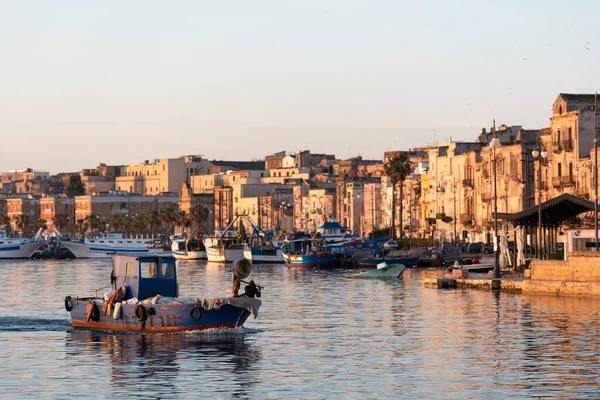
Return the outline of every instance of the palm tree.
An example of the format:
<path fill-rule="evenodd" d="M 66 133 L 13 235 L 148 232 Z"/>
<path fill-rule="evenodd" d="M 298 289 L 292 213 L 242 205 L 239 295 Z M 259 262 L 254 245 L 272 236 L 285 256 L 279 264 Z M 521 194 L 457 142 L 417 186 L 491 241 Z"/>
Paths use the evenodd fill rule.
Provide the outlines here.
<path fill-rule="evenodd" d="M 116 231 L 121 229 L 122 222 L 122 218 L 117 214 L 112 214 L 107 222 L 111 225 L 110 226 L 111 231 Z"/>
<path fill-rule="evenodd" d="M 76 233 L 83 233 L 88 230 L 88 225 L 85 219 L 79 219 L 76 221 L 75 228 Z"/>
<path fill-rule="evenodd" d="M 135 231 L 141 235 L 144 231 L 146 227 L 146 220 L 145 215 L 141 214 L 136 214 L 134 219 L 133 222 L 133 226 L 135 230 Z"/>
<path fill-rule="evenodd" d="M 101 221 L 99 217 L 93 214 L 92 214 L 85 216 L 85 220 L 92 231 L 97 231 L 101 225 Z"/>
<path fill-rule="evenodd" d="M 182 234 L 185 229 L 185 228 L 190 226 L 191 222 L 190 218 L 187 212 L 183 210 L 176 213 L 176 221 L 177 225 L 181 230 Z"/>
<path fill-rule="evenodd" d="M 207 208 L 200 204 L 196 204 L 190 211 L 190 219 L 198 225 L 198 227 L 202 226 L 203 227 L 206 232 L 207 230 L 203 225 L 204 222 L 208 220 L 209 216 L 209 212 Z"/>
<path fill-rule="evenodd" d="M 390 179 L 392 183 L 392 224 L 393 238 L 396 237 L 396 192 L 396 188 L 399 182 L 400 184 L 399 190 L 400 200 L 400 237 L 403 237 L 402 227 L 403 209 L 402 199 L 403 197 L 403 184 L 409 174 L 411 173 L 412 167 L 411 163 L 406 153 L 400 152 L 398 155 L 388 160 L 384 166 L 384 172 Z"/>
<path fill-rule="evenodd" d="M 28 227 L 30 220 L 29 221 L 29 216 L 25 214 L 18 214 L 14 219 L 16 227 L 23 233 L 25 232 L 25 231 Z"/>
<path fill-rule="evenodd" d="M 42 229 L 47 229 L 47 221 L 44 219 L 40 218 L 36 220 L 35 224 L 35 228 L 36 230 L 41 228 Z"/>
<path fill-rule="evenodd" d="M 130 232 L 134 226 L 134 222 L 132 218 L 128 216 L 126 216 L 121 219 L 121 228 L 125 230 L 125 236 L 128 237 Z"/>
<path fill-rule="evenodd" d="M 161 221 L 165 224 L 167 236 L 169 231 L 175 223 L 176 221 L 176 213 L 173 208 L 169 207 L 164 207 L 160 212 L 160 217 Z"/>
<path fill-rule="evenodd" d="M 65 227 L 68 226 L 68 217 L 67 215 L 62 213 L 57 213 L 59 214 L 55 214 L 53 219 L 53 223 L 56 228 L 60 230 Z"/>
<path fill-rule="evenodd" d="M 152 238 L 156 237 L 155 236 L 156 229 L 160 226 L 161 221 L 160 214 L 157 210 L 151 210 L 146 216 L 146 226 L 151 229 Z"/>
<path fill-rule="evenodd" d="M 11 227 L 11 220 L 9 216 L 5 214 L 0 214 L 0 228 L 1 228 L 4 226 L 7 233 L 10 231 Z"/>

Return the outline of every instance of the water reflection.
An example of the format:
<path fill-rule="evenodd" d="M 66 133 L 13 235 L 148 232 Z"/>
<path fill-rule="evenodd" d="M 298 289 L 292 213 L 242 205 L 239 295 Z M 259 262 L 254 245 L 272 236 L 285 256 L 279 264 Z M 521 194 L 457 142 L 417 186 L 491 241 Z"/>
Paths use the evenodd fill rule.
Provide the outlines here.
<path fill-rule="evenodd" d="M 220 330 L 212 332 L 195 332 L 153 335 L 125 334 L 106 333 L 75 329 L 67 332 L 65 344 L 67 359 L 72 361 L 73 368 L 80 363 L 82 356 L 94 364 L 103 363 L 109 370 L 111 388 L 116 392 L 130 393 L 137 388 L 143 393 L 152 393 L 160 398 L 164 395 L 172 396 L 182 391 L 182 382 L 203 377 L 205 388 L 220 387 L 226 382 L 234 397 L 245 396 L 260 381 L 256 365 L 262 358 L 260 349 L 252 344 L 243 330 Z M 214 374 L 215 370 L 221 370 L 221 374 Z M 202 374 L 208 370 L 210 374 Z"/>

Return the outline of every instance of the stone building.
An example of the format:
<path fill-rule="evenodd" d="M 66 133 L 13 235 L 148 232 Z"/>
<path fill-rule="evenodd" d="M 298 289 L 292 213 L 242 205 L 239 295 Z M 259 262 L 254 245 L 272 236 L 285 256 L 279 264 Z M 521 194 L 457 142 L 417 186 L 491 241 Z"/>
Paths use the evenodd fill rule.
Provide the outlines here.
<path fill-rule="evenodd" d="M 11 228 L 15 231 L 21 231 L 24 233 L 31 233 L 35 230 L 34 227 L 40 216 L 40 204 L 39 199 L 32 196 L 25 197 L 13 197 L 7 199 L 7 215 L 11 220 Z M 26 216 L 26 222 L 25 226 L 17 226 L 21 215 Z"/>
<path fill-rule="evenodd" d="M 51 233 L 56 227 L 61 233 L 65 233 L 73 232 L 74 225 L 76 220 L 75 215 L 75 201 L 73 198 L 63 197 L 43 197 L 39 199 L 40 207 L 40 218 L 46 221 L 47 228 Z M 59 217 L 58 225 L 55 220 L 56 215 L 61 215 L 64 217 Z"/>
<path fill-rule="evenodd" d="M 194 207 L 199 204 L 205 208 L 208 212 L 207 220 L 202 223 L 198 228 L 193 221 L 190 227 L 190 232 L 195 230 L 196 228 L 204 234 L 212 234 L 215 229 L 214 208 L 215 204 L 214 199 L 214 193 L 202 193 L 194 194 L 189 184 L 184 183 L 179 192 L 179 202 L 178 207 L 180 211 L 184 211 L 189 214 Z"/>
<path fill-rule="evenodd" d="M 116 194 L 110 195 L 90 196 L 88 195 L 75 197 L 75 221 L 85 218 L 90 215 L 95 215 L 101 218 L 108 218 L 112 215 L 125 216 L 133 217 L 138 214 L 144 215 L 154 210 L 159 211 L 168 206 L 178 211 L 179 195 L 151 196 L 144 196 L 125 194 Z"/>

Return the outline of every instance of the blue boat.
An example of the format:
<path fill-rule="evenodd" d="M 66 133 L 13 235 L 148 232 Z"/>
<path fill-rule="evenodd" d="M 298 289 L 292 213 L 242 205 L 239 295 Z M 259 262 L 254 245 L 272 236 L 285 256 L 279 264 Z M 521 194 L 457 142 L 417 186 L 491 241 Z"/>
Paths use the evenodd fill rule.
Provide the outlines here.
<path fill-rule="evenodd" d="M 285 241 L 283 252 L 283 258 L 288 266 L 311 268 L 330 268 L 334 266 L 335 260 L 335 256 L 323 239 L 316 239 L 305 238 Z"/>
<path fill-rule="evenodd" d="M 254 291 L 248 290 L 250 296 L 200 299 L 196 298 L 179 298 L 177 278 L 176 259 L 171 256 L 130 255 L 112 254 L 113 270 L 110 284 L 97 289 L 93 297 L 65 297 L 65 308 L 70 313 L 73 326 L 96 330 L 123 331 L 158 333 L 198 330 L 213 328 L 233 328 L 242 326 L 251 314 L 256 318 L 261 304 L 260 289 L 251 281 L 248 286 L 258 288 Z M 236 270 L 245 261 L 245 274 L 237 278 L 241 280 L 250 274 L 251 267 L 248 260 L 236 260 Z M 98 292 L 108 287 L 112 288 L 112 293 L 99 298 Z"/>
<path fill-rule="evenodd" d="M 272 241 L 272 235 L 266 232 L 250 218 L 246 217 L 253 230 L 251 235 L 243 249 L 243 256 L 253 264 L 262 263 L 267 263 L 271 264 L 278 263 L 284 263 L 283 252 L 281 248 L 275 245 Z"/>
<path fill-rule="evenodd" d="M 366 268 L 375 267 L 380 263 L 384 262 L 390 265 L 395 264 L 400 264 L 404 265 L 408 267 L 417 265 L 419 263 L 419 259 L 418 255 L 413 257 L 371 257 L 358 259 L 358 263 L 359 267 Z"/>

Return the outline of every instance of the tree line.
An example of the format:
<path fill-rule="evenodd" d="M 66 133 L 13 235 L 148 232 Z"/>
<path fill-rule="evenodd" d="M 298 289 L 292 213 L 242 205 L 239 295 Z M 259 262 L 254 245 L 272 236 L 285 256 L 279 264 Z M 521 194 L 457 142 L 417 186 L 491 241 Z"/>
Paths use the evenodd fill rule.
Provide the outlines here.
<path fill-rule="evenodd" d="M 138 234 L 150 234 L 154 237 L 158 233 L 167 234 L 177 226 L 183 231 L 194 223 L 206 231 L 205 222 L 209 219 L 210 213 L 207 208 L 197 203 L 189 212 L 183 211 L 177 211 L 171 207 L 166 207 L 160 210 L 153 210 L 145 214 L 137 214 L 133 216 L 112 214 L 108 216 L 102 216 L 91 214 L 74 222 L 72 233 L 79 234 L 91 231 L 96 232 L 107 231 L 122 231 L 126 236 Z M 23 214 L 17 215 L 12 219 L 5 214 L 0 214 L 0 226 L 6 226 L 7 233 L 11 233 L 11 222 L 13 222 L 16 229 L 24 233 L 30 233 L 47 227 L 47 221 L 41 218 L 31 222 L 29 215 Z M 69 227 L 69 218 L 67 214 L 59 213 L 54 215 L 53 224 L 60 231 Z"/>

